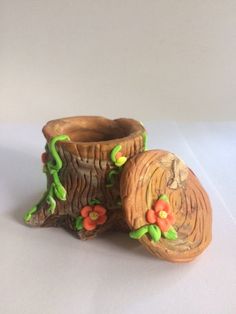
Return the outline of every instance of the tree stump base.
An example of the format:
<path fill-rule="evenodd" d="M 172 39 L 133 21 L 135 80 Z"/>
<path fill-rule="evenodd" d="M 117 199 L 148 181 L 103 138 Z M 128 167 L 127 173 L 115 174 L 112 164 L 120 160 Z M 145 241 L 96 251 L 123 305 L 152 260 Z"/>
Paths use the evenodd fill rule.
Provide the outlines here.
<path fill-rule="evenodd" d="M 25 214 L 25 222 L 32 226 L 48 227 L 52 226 L 56 227 L 60 226 L 65 228 L 81 239 L 93 238 L 98 234 L 108 230 L 116 230 L 129 231 L 123 216 L 120 195 L 120 173 L 127 159 L 145 150 L 146 134 L 144 127 L 138 122 L 132 119 L 121 119 L 111 120 L 101 117 L 89 117 L 85 116 L 68 118 L 50 121 L 44 126 L 43 131 L 47 141 L 46 150 L 42 157 L 44 165 L 44 171 L 47 176 L 47 191 L 37 205 Z"/>

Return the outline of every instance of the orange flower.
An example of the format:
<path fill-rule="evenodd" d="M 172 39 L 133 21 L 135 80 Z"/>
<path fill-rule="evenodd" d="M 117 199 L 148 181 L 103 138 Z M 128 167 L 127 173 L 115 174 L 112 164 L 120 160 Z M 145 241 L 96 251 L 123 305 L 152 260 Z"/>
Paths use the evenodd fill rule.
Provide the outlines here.
<path fill-rule="evenodd" d="M 123 154 L 122 152 L 117 152 L 115 156 L 116 160 L 117 160 L 124 155 Z"/>
<path fill-rule="evenodd" d="M 173 213 L 170 211 L 170 207 L 169 203 L 164 201 L 160 199 L 161 200 L 157 200 L 154 205 L 154 209 L 149 209 L 146 214 L 146 219 L 149 223 L 153 224 L 155 223 L 160 228 L 162 232 L 164 232 L 168 231 L 172 224 L 174 224 L 175 221 Z"/>
<path fill-rule="evenodd" d="M 80 213 L 83 218 L 84 216 L 83 225 L 84 229 L 89 231 L 93 230 L 98 226 L 96 225 L 101 225 L 105 223 L 107 219 L 106 210 L 105 208 L 99 205 L 94 205 L 96 206 L 86 206 L 82 208 Z"/>

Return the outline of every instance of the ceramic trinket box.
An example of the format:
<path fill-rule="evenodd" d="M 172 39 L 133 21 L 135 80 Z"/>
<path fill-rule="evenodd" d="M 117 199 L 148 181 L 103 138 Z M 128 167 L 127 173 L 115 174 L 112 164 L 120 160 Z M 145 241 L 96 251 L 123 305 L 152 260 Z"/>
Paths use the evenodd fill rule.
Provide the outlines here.
<path fill-rule="evenodd" d="M 60 226 L 67 229 L 80 239 L 90 239 L 107 230 L 118 230 L 126 232 L 131 238 L 139 240 L 147 250 L 159 258 L 174 262 L 185 262 L 190 261 L 198 255 L 207 247 L 211 240 L 211 207 L 208 196 L 195 175 L 177 156 L 170 152 L 159 150 L 147 150 L 146 145 L 147 136 L 146 131 L 142 124 L 136 120 L 123 118 L 112 120 L 101 117 L 87 116 L 80 116 L 49 121 L 42 130 L 47 141 L 45 151 L 42 155 L 43 169 L 47 177 L 47 190 L 40 201 L 25 214 L 24 219 L 27 224 L 33 226 Z"/>

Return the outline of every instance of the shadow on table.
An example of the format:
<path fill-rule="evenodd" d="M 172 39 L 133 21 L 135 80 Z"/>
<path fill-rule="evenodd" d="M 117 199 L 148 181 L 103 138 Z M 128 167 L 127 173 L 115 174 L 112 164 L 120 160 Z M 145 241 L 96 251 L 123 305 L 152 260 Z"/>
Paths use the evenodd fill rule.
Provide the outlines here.
<path fill-rule="evenodd" d="M 151 260 L 155 259 L 141 244 L 139 241 L 131 239 L 128 233 L 120 232 L 116 231 L 116 232 L 109 231 L 101 235 L 100 237 L 103 242 L 113 246 L 116 247 L 116 250 L 127 251 L 129 251 L 131 254 L 141 256 L 146 259 L 151 259 Z"/>

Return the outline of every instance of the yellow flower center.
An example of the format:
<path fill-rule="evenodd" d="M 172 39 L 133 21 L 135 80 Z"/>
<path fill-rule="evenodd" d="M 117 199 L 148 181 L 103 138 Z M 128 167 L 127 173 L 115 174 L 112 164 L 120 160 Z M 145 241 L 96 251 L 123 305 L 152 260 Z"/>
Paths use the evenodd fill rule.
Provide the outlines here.
<path fill-rule="evenodd" d="M 90 212 L 89 216 L 91 220 L 95 221 L 96 220 L 97 220 L 99 216 L 97 212 L 91 211 L 93 212 Z"/>
<path fill-rule="evenodd" d="M 161 210 L 159 213 L 159 217 L 163 219 L 167 218 L 168 215 L 166 211 Z"/>

